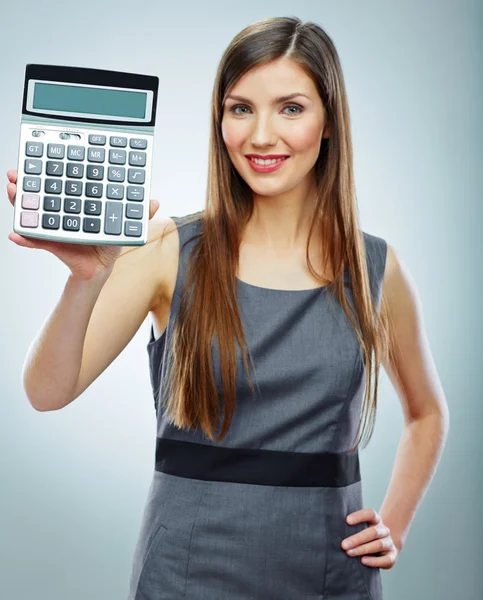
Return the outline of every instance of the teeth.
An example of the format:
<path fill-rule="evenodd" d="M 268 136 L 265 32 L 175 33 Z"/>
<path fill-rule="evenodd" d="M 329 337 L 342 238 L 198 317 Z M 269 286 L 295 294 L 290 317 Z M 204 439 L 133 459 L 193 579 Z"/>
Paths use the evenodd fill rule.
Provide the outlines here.
<path fill-rule="evenodd" d="M 273 159 L 265 160 L 257 158 L 250 157 L 253 162 L 260 165 L 269 165 L 277 163 L 275 162 L 280 162 L 286 158 Z"/>

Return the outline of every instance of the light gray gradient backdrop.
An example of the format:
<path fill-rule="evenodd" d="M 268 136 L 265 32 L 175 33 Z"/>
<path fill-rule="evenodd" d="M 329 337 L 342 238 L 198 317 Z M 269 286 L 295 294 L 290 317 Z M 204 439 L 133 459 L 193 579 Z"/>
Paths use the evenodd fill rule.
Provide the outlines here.
<path fill-rule="evenodd" d="M 351 114 L 360 227 L 391 242 L 411 271 L 422 301 L 427 334 L 451 412 L 450 435 L 439 468 L 413 522 L 406 544 L 394 569 L 382 572 L 386 600 L 478 600 L 483 590 L 481 536 L 483 479 L 481 466 L 482 382 L 481 304 L 482 208 L 482 4 L 474 0 L 337 1 L 192 2 L 69 2 L 28 0 L 3 4 L 0 44 L 1 110 L 0 172 L 6 185 L 6 170 L 16 167 L 25 64 L 34 63 L 58 64 L 156 74 L 160 79 L 151 197 L 160 200 L 159 214 L 180 216 L 203 208 L 205 199 L 211 92 L 218 63 L 229 41 L 246 25 L 266 17 L 295 15 L 322 25 L 334 41 L 342 62 Z M 40 413 L 31 408 L 21 384 L 21 371 L 30 343 L 59 299 L 69 271 L 50 253 L 19 247 L 6 238 L 12 230 L 13 211 L 3 187 L 0 245 L 4 278 L 1 295 L 0 538 L 0 598 L 10 600 L 121 600 L 126 597 L 132 557 L 153 467 L 155 443 L 155 417 L 148 370 L 149 317 L 120 357 L 75 401 L 62 411 Z M 403 424 L 398 398 L 383 369 L 375 434 L 360 456 L 366 506 L 379 509 L 389 482 Z"/>

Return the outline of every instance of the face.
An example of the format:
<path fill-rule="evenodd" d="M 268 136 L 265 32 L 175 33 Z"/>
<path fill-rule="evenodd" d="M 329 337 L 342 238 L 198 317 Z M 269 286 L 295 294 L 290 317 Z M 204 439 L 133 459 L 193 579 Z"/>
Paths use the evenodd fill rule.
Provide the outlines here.
<path fill-rule="evenodd" d="M 315 171 L 314 166 L 319 154 L 322 137 L 329 137 L 329 131 L 326 122 L 326 112 L 313 81 L 298 64 L 289 59 L 284 58 L 254 68 L 243 76 L 232 89 L 225 102 L 221 127 L 223 138 L 229 155 L 237 171 L 258 196 L 276 196 L 300 186 L 308 188 L 315 183 Z M 249 154 L 268 155 L 279 155 L 286 157 L 275 170 L 262 172 L 256 170 L 257 165 L 253 165 Z M 290 99 L 280 100 L 279 97 L 293 95 Z"/>

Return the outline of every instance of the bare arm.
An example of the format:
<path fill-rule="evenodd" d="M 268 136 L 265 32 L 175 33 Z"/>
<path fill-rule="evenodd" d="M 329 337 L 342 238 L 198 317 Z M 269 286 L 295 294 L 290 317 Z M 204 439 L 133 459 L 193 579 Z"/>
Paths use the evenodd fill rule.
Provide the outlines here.
<path fill-rule="evenodd" d="M 56 410 L 64 407 L 80 395 L 112 362 L 121 352 L 133 337 L 149 313 L 161 299 L 164 292 L 164 275 L 168 270 L 167 262 L 172 254 L 167 254 L 166 247 L 172 244 L 169 234 L 163 241 L 159 241 L 160 234 L 174 222 L 168 216 L 151 223 L 148 243 L 140 247 L 123 249 L 107 276 L 84 281 L 69 277 L 59 301 L 30 346 L 24 365 L 23 374 L 24 387 L 31 405 L 38 411 Z"/>
<path fill-rule="evenodd" d="M 90 280 L 77 280 L 72 275 L 68 277 L 65 287 L 59 301 L 34 339 L 29 348 L 24 364 L 22 376 L 24 388 L 33 407 L 39 411 L 56 409 L 66 404 L 66 399 L 71 397 L 80 371 L 83 345 L 88 325 L 93 309 L 107 277 L 104 273 L 101 278 L 94 278 Z"/>

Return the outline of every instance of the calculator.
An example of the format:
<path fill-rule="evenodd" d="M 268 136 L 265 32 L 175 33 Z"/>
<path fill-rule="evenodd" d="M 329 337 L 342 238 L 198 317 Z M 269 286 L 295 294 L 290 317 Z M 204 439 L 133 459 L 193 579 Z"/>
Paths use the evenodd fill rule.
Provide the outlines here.
<path fill-rule="evenodd" d="M 14 208 L 13 231 L 27 237 L 84 244 L 129 246 L 146 244 L 148 236 L 150 189 L 155 119 L 159 78 L 155 76 L 99 69 L 39 64 L 26 64 L 19 147 L 17 193 Z"/>

